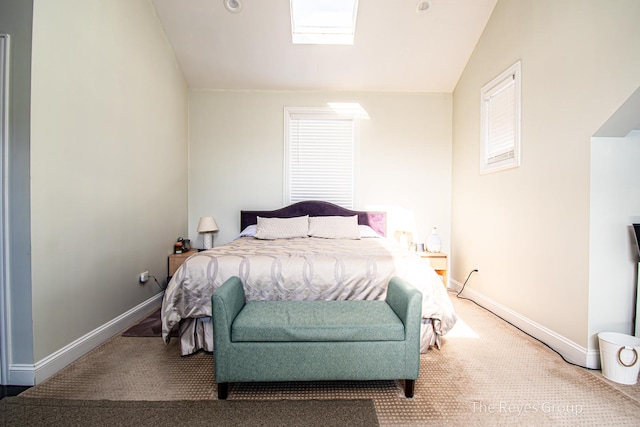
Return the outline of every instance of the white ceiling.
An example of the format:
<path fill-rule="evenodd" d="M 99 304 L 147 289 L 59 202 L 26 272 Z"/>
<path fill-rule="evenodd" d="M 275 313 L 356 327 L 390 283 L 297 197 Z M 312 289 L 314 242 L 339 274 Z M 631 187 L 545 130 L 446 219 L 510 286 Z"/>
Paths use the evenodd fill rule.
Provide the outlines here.
<path fill-rule="evenodd" d="M 422 15 L 416 13 L 416 0 L 359 0 L 354 46 L 292 45 L 289 0 L 242 0 L 242 12 L 233 15 L 224 8 L 223 0 L 153 0 L 157 13 L 180 64 L 190 89 L 262 90 L 318 90 L 452 92 L 498 0 L 430 0 L 431 10 Z"/>

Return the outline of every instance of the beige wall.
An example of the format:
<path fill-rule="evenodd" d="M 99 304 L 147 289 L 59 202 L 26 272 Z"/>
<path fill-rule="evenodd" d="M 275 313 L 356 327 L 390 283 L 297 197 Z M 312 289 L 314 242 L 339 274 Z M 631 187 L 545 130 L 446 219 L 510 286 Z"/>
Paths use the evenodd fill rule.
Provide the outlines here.
<path fill-rule="evenodd" d="M 452 227 L 453 278 L 462 283 L 470 269 L 480 269 L 467 286 L 509 309 L 586 349 L 588 340 L 589 294 L 590 137 L 640 85 L 640 57 L 636 53 L 640 44 L 640 2 L 633 0 L 615 0 L 602 7 L 602 2 L 589 0 L 500 0 L 454 92 Z M 479 176 L 479 93 L 480 87 L 518 60 L 522 60 L 522 164 L 519 168 L 483 176 Z"/>
<path fill-rule="evenodd" d="M 371 118 L 361 122 L 360 159 L 360 208 L 379 207 L 398 207 L 415 213 L 419 239 L 424 240 L 432 227 L 437 225 L 444 239 L 444 249 L 448 251 L 450 226 L 451 94 L 288 92 L 244 92 L 190 91 L 190 136 L 189 235 L 199 247 L 203 240 L 195 233 L 199 216 L 213 215 L 221 229 L 214 237 L 214 245 L 229 242 L 239 231 L 239 210 L 244 209 L 271 209 L 283 206 L 283 145 L 284 107 L 326 107 L 328 102 L 359 102 Z"/>
<path fill-rule="evenodd" d="M 142 285 L 138 283 L 138 274 L 147 269 L 162 283 L 166 275 L 167 258 L 175 238 L 186 231 L 187 215 L 187 89 L 180 70 L 149 0 L 56 0 L 36 0 L 34 6 L 31 118 L 31 189 L 34 359 L 38 361 L 158 293 L 160 289 L 152 280 Z"/>

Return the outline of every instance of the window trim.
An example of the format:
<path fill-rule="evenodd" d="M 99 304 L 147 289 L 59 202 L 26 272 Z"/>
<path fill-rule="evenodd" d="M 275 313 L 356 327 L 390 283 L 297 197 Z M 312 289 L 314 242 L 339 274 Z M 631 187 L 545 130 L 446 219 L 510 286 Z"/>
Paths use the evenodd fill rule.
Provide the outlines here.
<path fill-rule="evenodd" d="M 486 174 L 518 167 L 521 165 L 521 61 L 518 61 L 508 68 L 481 88 L 480 95 L 480 106 L 481 110 L 480 119 L 480 174 Z M 509 85 L 508 79 L 512 79 L 514 87 L 514 101 L 513 110 L 514 114 L 513 131 L 514 131 L 513 156 L 501 160 L 491 161 L 488 156 L 489 147 L 488 132 L 488 109 L 491 96 L 496 94 Z"/>
<path fill-rule="evenodd" d="M 290 182 L 290 159 L 289 155 L 291 147 L 290 132 L 290 128 L 292 117 L 299 115 L 309 116 L 309 118 L 318 117 L 323 118 L 346 119 L 351 120 L 353 124 L 353 181 L 352 179 L 353 191 L 352 206 L 342 206 L 351 209 L 355 209 L 359 206 L 360 190 L 359 168 L 360 146 L 360 117 L 358 113 L 354 112 L 342 112 L 338 111 L 334 108 L 320 107 L 284 107 L 284 124 L 283 171 L 283 204 L 287 205 L 292 203 L 291 198 L 289 180 Z"/>

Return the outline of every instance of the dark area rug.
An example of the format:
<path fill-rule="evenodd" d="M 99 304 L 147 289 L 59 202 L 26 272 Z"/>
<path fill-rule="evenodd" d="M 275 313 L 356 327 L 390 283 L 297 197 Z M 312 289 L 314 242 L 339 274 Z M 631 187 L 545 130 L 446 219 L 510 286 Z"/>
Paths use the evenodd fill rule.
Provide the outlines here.
<path fill-rule="evenodd" d="M 135 325 L 126 330 L 122 335 L 126 337 L 162 337 L 161 309 L 159 308 Z M 178 336 L 177 327 L 172 332 L 171 337 Z"/>
<path fill-rule="evenodd" d="M 298 401 L 292 400 L 262 401 L 150 401 L 100 401 L 24 398 L 17 396 L 0 400 L 0 426 L 41 426 L 45 425 L 66 426 L 154 426 L 259 426 L 379 426 L 373 400 L 312 400 Z"/>

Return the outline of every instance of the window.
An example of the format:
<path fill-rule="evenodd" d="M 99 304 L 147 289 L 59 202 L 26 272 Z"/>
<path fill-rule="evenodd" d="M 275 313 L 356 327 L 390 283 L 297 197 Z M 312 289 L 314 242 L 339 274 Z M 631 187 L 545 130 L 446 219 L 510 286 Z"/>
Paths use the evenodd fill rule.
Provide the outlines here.
<path fill-rule="evenodd" d="M 480 174 L 488 173 L 520 166 L 520 62 L 518 62 L 481 88 L 481 155 Z"/>
<path fill-rule="evenodd" d="M 356 206 L 356 175 L 358 136 L 358 120 L 354 114 L 341 114 L 330 108 L 285 108 L 285 119 L 284 182 L 285 204 L 306 200 L 324 200 L 351 209 Z"/>
<path fill-rule="evenodd" d="M 353 45 L 354 39 L 358 4 L 358 0 L 290 0 L 292 35 L 292 43 L 297 44 L 328 44 Z"/>

